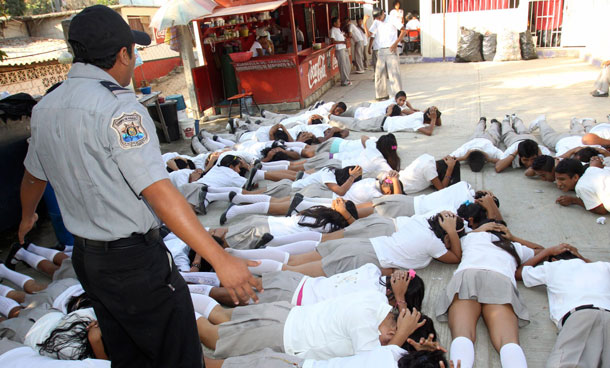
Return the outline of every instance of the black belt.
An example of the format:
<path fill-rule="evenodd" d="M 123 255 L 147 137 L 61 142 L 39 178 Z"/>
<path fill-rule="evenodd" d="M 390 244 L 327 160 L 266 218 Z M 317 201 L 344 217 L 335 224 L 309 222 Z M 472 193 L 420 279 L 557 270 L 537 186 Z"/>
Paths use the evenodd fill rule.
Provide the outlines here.
<path fill-rule="evenodd" d="M 106 249 L 113 248 L 124 248 L 144 242 L 149 243 L 158 240 L 160 237 L 158 228 L 154 228 L 156 229 L 152 229 L 145 234 L 134 234 L 129 237 L 119 239 L 111 241 L 101 241 L 82 238 L 78 236 L 74 235 L 75 245 L 87 246 L 94 247 L 102 247 Z"/>
<path fill-rule="evenodd" d="M 582 305 L 574 308 L 568 312 L 562 317 L 561 322 L 561 326 L 564 326 L 568 318 L 574 313 L 581 310 L 590 309 L 598 310 L 603 311 L 610 312 L 610 310 L 605 309 L 603 308 L 595 307 L 594 305 L 590 304 L 588 305 Z"/>
<path fill-rule="evenodd" d="M 387 118 L 387 116 L 385 116 L 382 121 L 381 124 L 381 131 L 383 131 L 384 125 Z"/>

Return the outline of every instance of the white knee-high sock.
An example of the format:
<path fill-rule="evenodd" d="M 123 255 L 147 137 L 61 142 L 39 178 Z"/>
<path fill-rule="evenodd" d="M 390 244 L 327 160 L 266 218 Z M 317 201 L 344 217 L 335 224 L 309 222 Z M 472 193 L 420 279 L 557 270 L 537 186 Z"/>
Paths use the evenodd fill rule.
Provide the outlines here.
<path fill-rule="evenodd" d="M 474 346 L 473 342 L 469 339 L 463 336 L 459 336 L 452 341 L 450 348 L 450 358 L 454 363 L 455 367 L 460 359 L 462 368 L 471 368 L 474 363 Z"/>
<path fill-rule="evenodd" d="M 226 147 L 225 146 L 225 145 L 219 142 L 217 142 L 211 139 L 211 138 L 206 137 L 202 140 L 204 140 L 204 147 L 205 145 L 208 149 L 215 150 L 219 150 Z"/>
<path fill-rule="evenodd" d="M 46 259 L 38 255 L 21 248 L 16 252 L 15 257 L 17 259 L 26 263 L 33 268 L 37 268 L 38 264 L 42 261 Z"/>
<path fill-rule="evenodd" d="M 315 250 L 319 242 L 310 240 L 301 241 L 274 247 L 265 249 L 274 249 L 283 251 L 293 255 L 301 254 L 310 252 Z M 288 261 L 284 262 L 285 263 Z"/>
<path fill-rule="evenodd" d="M 234 145 L 236 143 L 228 139 L 223 138 L 219 136 L 217 136 L 216 141 L 221 143 L 225 145 L 226 147 L 230 147 Z"/>
<path fill-rule="evenodd" d="M 72 252 L 74 247 L 73 245 L 65 245 L 64 252 Z"/>
<path fill-rule="evenodd" d="M 26 282 L 33 279 L 31 277 L 9 269 L 3 264 L 0 264 L 0 278 L 9 280 L 9 281 L 23 289 Z"/>
<path fill-rule="evenodd" d="M 254 177 L 254 181 L 257 182 L 264 180 L 265 180 L 265 175 L 266 171 L 261 169 L 262 170 L 257 170 Z"/>
<path fill-rule="evenodd" d="M 261 202 L 252 204 L 240 206 L 234 206 L 229 209 L 226 216 L 227 220 L 231 219 L 238 215 L 245 214 L 267 214 L 269 207 L 269 202 Z"/>
<path fill-rule="evenodd" d="M 215 272 L 181 272 L 182 276 L 187 283 L 197 284 L 210 285 L 217 287 L 220 287 L 220 282 Z"/>
<path fill-rule="evenodd" d="M 7 294 L 12 291 L 14 291 L 15 290 L 5 285 L 1 284 L 0 285 L 0 296 L 3 297 L 7 297 Z"/>
<path fill-rule="evenodd" d="M 264 259 L 260 260 L 261 264 L 255 267 L 248 267 L 251 273 L 255 275 L 262 275 L 266 273 L 281 271 L 283 263 L 274 260 Z"/>
<path fill-rule="evenodd" d="M 196 294 L 209 295 L 210 291 L 214 287 L 210 285 L 196 284 L 189 284 L 187 285 L 191 294 Z"/>
<path fill-rule="evenodd" d="M 232 202 L 235 203 L 249 203 L 270 202 L 270 201 L 272 197 L 271 196 L 262 194 L 252 195 L 236 194 L 233 198 Z"/>
<path fill-rule="evenodd" d="M 272 248 L 256 249 L 241 250 L 233 249 L 227 249 L 227 252 L 239 258 L 251 260 L 257 260 L 268 259 L 277 261 L 283 263 L 287 263 L 289 259 L 290 254 L 284 251 L 276 249 L 275 247 L 270 247 Z"/>
<path fill-rule="evenodd" d="M 69 252 L 64 252 L 70 259 L 71 257 L 73 252 L 71 251 Z"/>
<path fill-rule="evenodd" d="M 4 315 L 4 316 L 8 317 L 11 310 L 15 308 L 21 306 L 16 301 L 6 297 L 2 296 L 0 296 L 0 314 Z"/>
<path fill-rule="evenodd" d="M 222 192 L 218 193 L 207 193 L 206 195 L 206 199 L 208 202 L 219 201 L 229 201 L 229 192 Z"/>
<path fill-rule="evenodd" d="M 233 191 L 239 194 L 242 193 L 242 188 L 234 187 L 213 187 L 209 186 L 207 189 L 208 193 L 216 193 L 229 192 Z"/>
<path fill-rule="evenodd" d="M 317 232 L 311 231 L 307 231 L 288 235 L 275 237 L 269 242 L 268 241 L 267 246 L 276 246 L 288 244 L 300 241 L 311 240 L 320 242 L 322 238 L 322 234 Z"/>
<path fill-rule="evenodd" d="M 52 262 L 53 262 L 53 258 L 61 251 L 40 246 L 38 246 L 32 243 L 31 242 L 27 249 L 29 251 L 33 253 L 43 257 Z"/>
<path fill-rule="evenodd" d="M 213 308 L 219 305 L 214 299 L 206 295 L 196 294 L 191 294 L 193 305 L 195 312 L 200 313 L 203 317 L 208 318 Z"/>
<path fill-rule="evenodd" d="M 276 164 L 272 165 L 269 163 L 262 163 L 262 169 L 266 171 L 270 171 L 287 170 L 289 166 L 289 164 L 288 163 L 282 164 Z"/>
<path fill-rule="evenodd" d="M 500 350 L 500 356 L 501 364 L 503 368 L 527 368 L 527 364 L 526 359 L 524 353 L 522 349 L 518 344 L 513 343 L 509 343 L 502 346 Z"/>

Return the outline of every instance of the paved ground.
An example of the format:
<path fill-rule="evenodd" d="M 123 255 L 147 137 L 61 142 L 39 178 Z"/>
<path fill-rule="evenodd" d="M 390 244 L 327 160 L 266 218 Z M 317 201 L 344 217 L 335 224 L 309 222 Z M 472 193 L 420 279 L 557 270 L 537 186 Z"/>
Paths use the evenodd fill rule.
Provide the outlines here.
<path fill-rule="evenodd" d="M 480 116 L 501 119 L 506 113 L 516 113 L 527 123 L 543 112 L 552 126 L 559 130 L 567 130 L 571 117 L 592 117 L 604 122 L 610 110 L 610 100 L 606 98 L 594 99 L 588 94 L 599 70 L 577 59 L 548 59 L 504 63 L 478 63 L 468 64 L 438 63 L 401 65 L 404 88 L 413 106 L 420 108 L 435 105 L 442 111 L 443 126 L 431 137 L 407 133 L 397 134 L 403 167 L 424 152 L 432 154 L 438 159 L 447 154 L 467 140 Z M 522 171 L 510 170 L 498 175 L 490 165 L 480 173 L 472 173 L 467 167 L 462 170 L 462 178 L 478 189 L 491 189 L 500 199 L 502 212 L 514 234 L 546 246 L 567 242 L 579 247 L 584 255 L 594 260 L 610 261 L 610 227 L 596 224 L 596 216 L 579 208 L 563 208 L 553 202 L 561 193 L 551 184 L 523 177 Z M 532 323 L 520 330 L 520 338 L 530 367 L 543 367 L 556 338 L 556 329 L 549 319 L 546 293 L 544 288 L 526 289 L 520 282 L 519 289 L 529 310 Z M 361 75 L 353 75 L 354 84 L 350 87 L 334 87 L 322 97 L 326 101 L 343 101 L 349 104 L 375 99 L 371 71 Z M 418 272 L 426 281 L 425 313 L 433 314 L 436 299 L 450 279 L 455 266 L 434 262 L 426 269 Z M 476 348 L 476 367 L 500 367 L 498 355 L 491 345 L 483 321 L 478 326 Z M 199 218 L 205 226 L 217 226 L 219 214 L 227 207 L 222 203 L 213 203 L 207 215 Z M 43 245 L 52 245 L 53 241 L 49 224 L 42 224 L 33 236 Z M 434 323 L 443 345 L 448 347 L 451 339 L 447 323 Z M 188 154 L 188 146 L 181 141 L 163 147 L 164 151 L 176 150 Z M 49 279 L 20 265 L 19 270 L 35 275 L 42 280 Z M 205 126 L 211 130 L 217 130 L 225 125 L 212 123 Z M 351 134 L 355 139 L 360 134 Z"/>

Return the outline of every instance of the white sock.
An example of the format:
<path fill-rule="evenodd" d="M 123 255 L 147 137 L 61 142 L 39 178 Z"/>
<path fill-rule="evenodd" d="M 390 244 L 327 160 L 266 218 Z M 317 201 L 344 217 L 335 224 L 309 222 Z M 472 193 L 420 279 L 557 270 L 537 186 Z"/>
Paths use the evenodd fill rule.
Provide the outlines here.
<path fill-rule="evenodd" d="M 271 171 L 286 170 L 289 168 L 289 164 L 288 163 L 284 164 L 272 165 L 269 163 L 262 163 L 262 169 L 266 171 Z"/>
<path fill-rule="evenodd" d="M 198 284 L 211 285 L 216 287 L 220 287 L 220 282 L 215 272 L 181 272 L 182 276 L 187 283 L 194 284 Z"/>
<path fill-rule="evenodd" d="M 0 264 L 0 278 L 6 279 L 23 289 L 26 282 L 33 279 L 28 276 L 12 270 L 8 269 L 4 264 Z"/>
<path fill-rule="evenodd" d="M 258 182 L 264 180 L 265 180 L 265 175 L 266 171 L 264 170 L 257 170 L 254 176 L 254 182 Z"/>
<path fill-rule="evenodd" d="M 322 234 L 317 232 L 311 231 L 307 231 L 288 235 L 275 237 L 269 242 L 268 241 L 267 246 L 276 246 L 288 244 L 293 243 L 300 241 L 311 240 L 320 242 L 322 238 Z"/>
<path fill-rule="evenodd" d="M 38 265 L 41 261 L 46 260 L 46 259 L 38 255 L 21 248 L 16 252 L 15 257 L 18 260 L 22 261 L 26 263 L 31 267 L 36 269 Z"/>
<path fill-rule="evenodd" d="M 452 341 L 450 348 L 450 358 L 454 363 L 455 367 L 460 359 L 462 368 L 471 368 L 474 363 L 474 346 L 473 342 L 469 339 L 463 336 L 459 336 Z"/>
<path fill-rule="evenodd" d="M 191 294 L 196 294 L 209 295 L 210 291 L 214 287 L 210 285 L 196 284 L 189 284 L 187 285 Z"/>
<path fill-rule="evenodd" d="M 310 240 L 302 241 L 297 242 L 274 247 L 265 249 L 274 249 L 283 251 L 288 253 L 292 255 L 307 253 L 315 250 L 319 242 Z"/>
<path fill-rule="evenodd" d="M 226 249 L 229 253 L 239 258 L 251 260 L 255 260 L 268 259 L 277 261 L 283 263 L 287 263 L 289 259 L 290 254 L 284 251 L 276 249 L 274 246 L 273 248 L 255 249 L 239 250 L 230 248 Z"/>
<path fill-rule="evenodd" d="M 9 298 L 3 297 L 5 296 L 0 296 L 0 314 L 4 315 L 4 316 L 8 317 L 11 310 L 15 308 L 20 306 L 17 302 Z"/>
<path fill-rule="evenodd" d="M 53 262 L 53 258 L 61 251 L 44 247 L 38 246 L 32 243 L 31 242 L 27 249 L 28 251 L 43 257 L 52 262 Z"/>
<path fill-rule="evenodd" d="M 513 343 L 509 343 L 502 346 L 500 350 L 500 356 L 501 364 L 503 368 L 527 368 L 527 364 L 526 359 L 524 353 L 522 349 L 518 344 Z"/>
<path fill-rule="evenodd" d="M 1 284 L 0 285 L 0 296 L 5 297 L 7 297 L 7 294 L 12 291 L 14 291 L 15 290 L 5 285 Z"/>
<path fill-rule="evenodd" d="M 269 203 L 272 197 L 268 195 L 261 194 L 255 195 L 250 195 L 236 194 L 231 202 L 236 203 L 248 203 L 252 204 L 253 203 L 265 202 Z"/>
<path fill-rule="evenodd" d="M 230 147 L 234 145 L 236 143 L 230 140 L 226 139 L 225 139 L 219 136 L 218 135 L 216 141 L 221 143 L 225 145 L 226 147 Z"/>
<path fill-rule="evenodd" d="M 251 204 L 240 206 L 232 206 L 228 211 L 226 217 L 228 221 L 238 215 L 245 214 L 267 214 L 269 207 L 269 202 L 260 202 L 258 203 Z"/>
<path fill-rule="evenodd" d="M 64 252 L 72 252 L 74 247 L 73 245 L 66 245 L 64 249 Z"/>
<path fill-rule="evenodd" d="M 228 201 L 229 199 L 229 192 L 222 192 L 218 193 L 207 193 L 206 195 L 206 199 L 208 202 L 209 203 L 215 201 Z"/>
<path fill-rule="evenodd" d="M 220 304 L 214 300 L 214 299 L 206 295 L 196 294 L 191 294 L 191 296 L 195 312 L 200 313 L 203 317 L 208 318 L 213 308 Z"/>
<path fill-rule="evenodd" d="M 206 137 L 202 140 L 204 141 L 204 146 L 212 150 L 219 150 L 225 147 L 225 145 L 221 143 L 215 141 L 210 138 Z"/>
<path fill-rule="evenodd" d="M 214 193 L 229 192 L 233 191 L 239 194 L 242 193 L 242 188 L 234 187 L 213 187 L 209 186 L 207 190 L 208 190 L 208 193 Z"/>
<path fill-rule="evenodd" d="M 283 263 L 274 260 L 264 259 L 260 260 L 261 264 L 255 267 L 248 267 L 251 273 L 255 275 L 262 275 L 266 273 L 281 271 Z"/>
<path fill-rule="evenodd" d="M 71 251 L 69 252 L 64 252 L 70 259 L 71 257 L 73 252 Z"/>

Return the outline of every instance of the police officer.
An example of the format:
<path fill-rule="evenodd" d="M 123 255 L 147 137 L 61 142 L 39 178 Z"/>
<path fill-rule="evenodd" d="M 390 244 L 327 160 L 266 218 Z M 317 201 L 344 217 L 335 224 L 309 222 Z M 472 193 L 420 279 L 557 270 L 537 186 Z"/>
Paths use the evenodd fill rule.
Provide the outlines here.
<path fill-rule="evenodd" d="M 214 267 L 223 285 L 230 288 L 233 299 L 237 304 L 238 297 L 257 299 L 252 288 L 262 289 L 246 267 L 258 264 L 244 262 L 232 257 L 216 244 L 202 226 L 186 201 L 172 185 L 161 162 L 160 150 L 153 123 L 145 108 L 137 101 L 133 91 L 124 87 L 130 84 L 135 64 L 134 43 L 149 45 L 150 39 L 145 33 L 132 31 L 119 14 L 107 7 L 97 5 L 85 9 L 73 18 L 69 31 L 69 40 L 74 52 L 74 62 L 66 81 L 42 99 L 34 109 L 31 122 L 32 137 L 25 163 L 26 170 L 21 188 L 22 218 L 19 230 L 20 243 L 38 219 L 35 211 L 48 180 L 54 187 L 66 227 L 75 237 L 73 260 L 74 268 L 85 291 L 90 295 L 102 333 L 105 347 L 114 367 L 202 367 L 203 360 L 192 304 L 188 290 L 159 234 L 160 220 Z"/>

